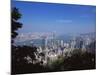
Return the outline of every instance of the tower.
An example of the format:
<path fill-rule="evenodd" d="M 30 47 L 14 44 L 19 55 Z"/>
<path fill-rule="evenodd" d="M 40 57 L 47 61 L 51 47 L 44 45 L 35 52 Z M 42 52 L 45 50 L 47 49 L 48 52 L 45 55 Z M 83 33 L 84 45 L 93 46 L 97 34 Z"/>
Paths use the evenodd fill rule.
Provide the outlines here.
<path fill-rule="evenodd" d="M 42 37 L 42 49 L 45 50 L 47 48 L 48 40 L 47 36 L 46 35 Z"/>
<path fill-rule="evenodd" d="M 56 47 L 56 43 L 55 32 L 53 32 L 52 37 L 53 37 L 52 42 L 52 46 L 54 50 Z"/>
<path fill-rule="evenodd" d="M 64 45 L 64 43 L 62 39 L 61 41 L 61 47 L 65 46 Z"/>
<path fill-rule="evenodd" d="M 71 50 L 73 51 L 75 47 L 76 44 L 75 37 L 74 37 L 71 43 Z"/>

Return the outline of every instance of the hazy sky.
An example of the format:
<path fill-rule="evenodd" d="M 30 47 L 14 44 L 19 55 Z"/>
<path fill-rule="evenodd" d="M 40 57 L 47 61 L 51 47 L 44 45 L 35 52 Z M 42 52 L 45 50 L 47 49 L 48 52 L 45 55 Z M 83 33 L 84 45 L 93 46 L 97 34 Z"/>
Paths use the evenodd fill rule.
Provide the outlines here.
<path fill-rule="evenodd" d="M 19 21 L 23 23 L 23 27 L 19 30 L 19 33 L 36 32 L 54 32 L 54 31 L 59 34 L 76 33 L 82 33 L 95 32 L 96 20 L 95 21 L 96 17 L 96 7 L 94 6 L 86 6 L 78 5 L 62 4 L 56 4 L 52 3 L 54 4 L 47 3 L 31 2 L 25 2 L 17 1 L 13 1 L 12 3 L 12 7 L 17 7 L 22 15 L 22 17 Z"/>

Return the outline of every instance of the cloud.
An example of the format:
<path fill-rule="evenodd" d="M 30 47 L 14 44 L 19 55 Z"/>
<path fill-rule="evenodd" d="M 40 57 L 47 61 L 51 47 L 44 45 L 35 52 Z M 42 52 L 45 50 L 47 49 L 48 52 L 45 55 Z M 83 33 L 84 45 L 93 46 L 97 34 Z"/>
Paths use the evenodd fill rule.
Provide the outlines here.
<path fill-rule="evenodd" d="M 56 20 L 56 22 L 61 23 L 72 23 L 72 20 L 60 19 L 61 20 Z"/>
<path fill-rule="evenodd" d="M 86 18 L 91 17 L 89 15 L 85 14 L 84 15 L 80 15 L 80 18 Z"/>

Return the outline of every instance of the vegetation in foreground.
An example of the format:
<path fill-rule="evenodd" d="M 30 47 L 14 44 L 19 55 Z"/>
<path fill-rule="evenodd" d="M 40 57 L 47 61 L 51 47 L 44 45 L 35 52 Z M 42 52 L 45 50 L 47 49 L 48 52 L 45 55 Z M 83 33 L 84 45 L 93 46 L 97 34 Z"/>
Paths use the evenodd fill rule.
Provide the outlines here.
<path fill-rule="evenodd" d="M 79 70 L 93 69 L 97 68 L 95 66 L 95 54 L 89 53 L 88 52 L 82 53 L 78 52 L 80 53 L 75 53 L 71 55 L 73 56 L 69 57 L 67 56 L 67 52 L 65 57 L 59 56 L 59 58 L 53 62 L 49 62 L 52 64 L 48 66 L 48 64 L 45 66 L 41 65 L 42 61 L 35 64 L 29 63 L 23 58 L 27 56 L 27 55 L 29 56 L 33 59 L 31 60 L 35 60 L 36 61 L 35 57 L 34 52 L 38 52 L 36 51 L 36 47 L 22 46 L 24 47 L 16 47 L 12 49 L 15 50 L 13 54 L 12 65 L 12 74 L 16 74 L 31 73 L 36 73 L 45 72 L 49 72 L 64 71 Z"/>

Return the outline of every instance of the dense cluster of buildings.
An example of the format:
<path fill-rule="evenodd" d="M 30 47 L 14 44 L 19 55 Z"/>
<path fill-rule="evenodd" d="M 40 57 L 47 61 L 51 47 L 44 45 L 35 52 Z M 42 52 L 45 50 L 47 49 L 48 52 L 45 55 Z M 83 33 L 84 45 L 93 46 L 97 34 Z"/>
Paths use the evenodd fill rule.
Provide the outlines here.
<path fill-rule="evenodd" d="M 62 39 L 57 39 L 55 33 L 51 33 L 53 34 L 43 34 L 39 35 L 39 34 L 35 36 L 30 34 L 30 36 L 28 35 L 27 37 L 21 34 L 22 35 L 18 36 L 18 40 L 20 41 L 21 40 L 27 40 L 25 39 L 29 40 L 31 37 L 31 39 L 34 38 L 34 39 L 28 42 L 30 46 L 36 46 L 37 48 L 38 53 L 36 53 L 34 54 L 37 60 L 33 61 L 32 60 L 29 56 L 25 57 L 26 61 L 27 59 L 29 63 L 33 63 L 34 64 L 42 61 L 42 65 L 46 65 L 49 61 L 53 61 L 57 60 L 59 56 L 65 56 L 67 52 L 67 56 L 70 57 L 72 55 L 73 51 L 78 50 L 83 51 L 81 52 L 85 52 L 94 48 L 94 49 L 96 48 L 92 46 L 94 46 L 93 43 L 95 44 L 95 40 L 96 41 L 94 36 L 86 35 L 82 35 L 74 37 L 71 39 L 67 41 L 65 41 Z M 38 39 L 36 38 L 41 39 L 41 44 L 37 45 L 33 40 Z M 43 55 L 45 56 L 40 56 L 41 53 L 45 54 Z M 23 45 L 26 45 L 24 42 Z M 39 41 L 38 43 L 40 43 Z"/>
<path fill-rule="evenodd" d="M 82 36 L 74 37 L 70 40 L 65 42 L 62 38 L 62 40 L 56 39 L 55 33 L 53 33 L 52 36 L 52 38 L 48 38 L 48 36 L 43 36 L 41 37 L 42 43 L 41 45 L 37 46 L 37 49 L 38 53 L 35 53 L 35 54 L 37 61 L 31 61 L 31 59 L 30 57 L 25 57 L 26 60 L 27 58 L 28 62 L 30 59 L 30 62 L 34 64 L 35 63 L 43 61 L 41 62 L 43 62 L 42 65 L 46 65 L 49 61 L 53 61 L 57 60 L 59 56 L 65 56 L 66 52 L 67 54 L 67 56 L 70 57 L 72 52 L 76 49 L 78 49 L 82 51 L 83 52 L 87 51 L 87 49 L 91 43 L 95 42 L 95 38 L 94 38 L 87 36 Z M 33 41 L 30 41 L 30 45 L 33 46 L 34 46 Z M 43 53 L 44 55 L 45 56 L 41 56 L 38 54 Z"/>

